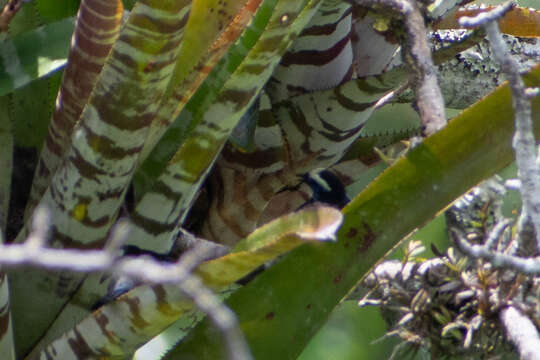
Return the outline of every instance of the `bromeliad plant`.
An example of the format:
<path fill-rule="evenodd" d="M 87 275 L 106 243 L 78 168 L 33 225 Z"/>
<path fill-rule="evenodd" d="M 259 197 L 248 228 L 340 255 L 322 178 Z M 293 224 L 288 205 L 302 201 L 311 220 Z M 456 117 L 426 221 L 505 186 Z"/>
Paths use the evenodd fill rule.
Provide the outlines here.
<path fill-rule="evenodd" d="M 185 0 L 139 0 L 126 12 L 121 1 L 82 0 L 73 26 L 72 17 L 79 4 L 74 0 L 59 6 L 56 1 L 38 0 L 22 6 L 10 21 L 9 34 L 0 47 L 2 63 L 0 82 L 3 169 L 0 192 L 1 224 L 10 242 L 24 243 L 41 208 L 49 212 L 49 247 L 71 249 L 103 249 L 114 224 L 122 217 L 129 217 L 130 229 L 125 244 L 162 254 L 170 251 L 185 227 L 206 239 L 232 247 L 232 254 L 202 264 L 193 271 L 213 290 L 222 291 L 261 264 L 309 240 L 330 238 L 341 221 L 341 213 L 324 207 L 282 215 L 305 201 L 305 191 L 281 191 L 298 186 L 298 175 L 319 167 L 330 168 L 349 185 L 366 169 L 371 152 L 362 151 L 361 130 L 381 98 L 408 80 L 405 66 L 395 66 L 400 30 L 399 22 L 356 4 L 337 0 Z M 510 162 L 511 107 L 506 89 L 499 89 L 393 165 L 343 210 L 344 220 L 337 243 L 302 246 L 232 295 L 228 304 L 236 311 L 251 350 L 257 359 L 296 357 L 333 308 L 377 260 L 398 241 L 478 181 Z M 52 272 L 30 268 L 9 273 L 9 297 L 5 273 L 2 285 L 5 323 L 1 346 L 15 357 L 68 359 L 128 357 L 140 346 L 175 322 L 194 315 L 194 304 L 173 285 L 142 285 L 93 312 L 92 307 L 106 295 L 112 279 L 100 273 Z M 167 356 L 223 357 L 211 330 L 205 322 Z M 40 153 L 34 170 L 29 156 L 21 157 L 34 174 L 27 201 L 23 185 L 9 180 L 24 168 L 10 161 L 14 147 L 17 160 L 24 149 Z M 458 3 L 446 1 L 429 5 L 427 18 L 436 19 Z M 391 129 L 378 145 L 408 135 Z M 534 84 L 540 83 L 537 66 L 527 78 Z M 402 208 L 421 199 L 422 204 L 404 213 Z M 11 324 L 14 329 L 16 352 L 12 351 Z M 278 220 L 255 230 L 267 218 Z M 54 71 L 65 67 L 62 77 Z M 10 194 L 13 202 L 7 217 Z"/>

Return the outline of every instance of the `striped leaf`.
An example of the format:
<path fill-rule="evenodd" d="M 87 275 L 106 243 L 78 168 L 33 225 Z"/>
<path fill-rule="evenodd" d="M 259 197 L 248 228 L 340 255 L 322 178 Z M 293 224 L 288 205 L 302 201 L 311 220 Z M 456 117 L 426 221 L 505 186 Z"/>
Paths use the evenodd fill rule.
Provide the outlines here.
<path fill-rule="evenodd" d="M 115 219 L 136 165 L 138 155 L 143 145 L 151 122 L 157 111 L 158 105 L 174 68 L 174 63 L 189 7 L 189 2 L 147 0 L 137 3 L 113 48 L 108 60 L 74 131 L 71 145 L 39 204 L 48 209 L 53 220 L 52 235 L 52 245 L 59 247 L 98 248 L 103 245 L 110 227 Z M 47 274 L 29 270 L 13 274 L 11 286 L 18 308 L 14 315 L 18 324 L 33 324 L 31 335 L 27 330 L 18 345 L 22 351 L 29 348 L 37 338 L 41 337 L 78 285 L 82 277 L 74 274 Z M 18 239 L 24 239 L 26 231 L 22 231 Z"/>
<path fill-rule="evenodd" d="M 404 76 L 352 80 L 354 59 L 351 41 L 352 23 L 351 5 L 338 1 L 328 0 L 323 2 L 318 11 L 283 58 L 265 88 L 270 100 L 271 111 L 262 114 L 253 141 L 255 150 L 248 152 L 230 146 L 225 148 L 211 179 L 210 192 L 214 194 L 208 215 L 203 222 L 202 233 L 205 238 L 231 245 L 253 230 L 260 221 L 260 217 L 270 201 L 281 190 L 298 184 L 297 175 L 319 167 L 329 167 L 339 160 L 360 135 L 360 131 L 373 111 L 375 103 L 403 80 Z M 289 203 L 284 204 L 284 209 L 294 209 L 303 198 L 296 197 Z"/>
<path fill-rule="evenodd" d="M 199 0 L 194 2 L 192 11 L 186 26 L 186 35 L 176 64 L 176 68 L 168 87 L 165 99 L 153 123 L 141 157 L 142 162 L 166 130 L 214 67 L 244 30 L 263 0 L 241 0 L 224 2 L 219 0 Z"/>
<path fill-rule="evenodd" d="M 174 238 L 175 230 L 181 223 L 192 203 L 197 192 L 237 122 L 258 96 L 263 86 L 286 49 L 312 16 L 318 6 L 318 1 L 303 3 L 291 0 L 280 0 L 277 5 L 264 32 L 243 61 L 226 82 L 209 108 L 203 110 L 202 121 L 185 141 L 156 181 L 152 189 L 143 195 L 132 214 L 133 219 L 138 227 L 130 240 L 140 247 L 157 246 L 163 249 L 170 248 Z M 150 245 L 145 241 L 151 234 L 155 243 Z"/>
<path fill-rule="evenodd" d="M 326 321 L 330 313 L 377 261 L 396 245 L 406 235 L 429 220 L 449 203 L 483 179 L 492 175 L 513 160 L 511 141 L 514 129 L 510 90 L 506 86 L 498 89 L 450 122 L 447 127 L 427 139 L 390 167 L 351 202 L 344 210 L 344 224 L 340 229 L 337 243 L 302 247 L 286 255 L 284 259 L 228 298 L 226 304 L 235 311 L 255 359 L 288 359 L 297 358 L 308 342 Z M 200 360 L 225 358 L 218 331 L 206 319 L 191 332 L 189 336 L 165 359 L 191 358 Z M 528 86 L 540 86 L 540 65 L 524 77 Z M 535 124 L 540 124 L 540 96 L 533 100 L 532 114 Z M 540 127 L 536 126 L 538 138 Z"/>
<path fill-rule="evenodd" d="M 179 286 L 173 285 L 142 286 L 132 290 L 115 301 L 102 307 L 79 323 L 74 329 L 63 335 L 40 353 L 31 354 L 27 359 L 44 359 L 79 360 L 91 358 L 124 358 L 148 340 L 162 331 L 182 316 L 193 315 L 195 307 L 191 299 L 181 292 Z M 341 223 L 342 215 L 338 210 L 327 207 L 313 207 L 281 218 L 257 230 L 242 242 L 228 255 L 203 263 L 194 270 L 194 274 L 200 278 L 204 285 L 215 291 L 221 291 L 265 263 L 307 242 L 331 240 Z M 174 265 L 170 265 L 173 272 Z"/>
<path fill-rule="evenodd" d="M 26 214 L 29 215 L 49 185 L 51 179 L 61 162 L 67 148 L 70 144 L 73 130 L 90 95 L 112 46 L 118 35 L 123 14 L 123 8 L 122 1 L 82 0 L 71 44 L 67 66 L 65 70 L 47 135 L 35 173 L 29 200 L 27 206 Z"/>
<path fill-rule="evenodd" d="M 45 344 L 51 339 L 57 336 L 71 326 L 74 319 L 78 319 L 86 315 L 95 301 L 105 295 L 108 283 L 100 281 L 101 275 L 90 275 L 79 289 L 73 300 L 65 306 L 62 312 L 58 317 L 41 342 Z M 249 18 L 248 14 L 254 10 L 253 6 L 258 4 L 250 1 L 242 8 L 240 3 L 234 6 L 241 9 L 240 12 L 234 19 L 229 26 L 222 30 L 220 34 L 214 36 L 209 42 L 210 49 L 204 52 L 205 48 L 199 48 L 202 52 L 199 64 L 194 63 L 193 67 L 193 71 L 187 73 L 182 86 L 190 88 L 195 87 L 207 74 L 197 74 L 196 70 L 203 64 L 210 67 L 217 57 L 221 56 L 226 49 L 228 45 L 225 40 L 232 41 L 238 35 L 239 27 L 245 26 Z M 193 27 L 189 28 L 190 23 L 200 27 L 201 16 L 205 16 L 200 7 L 206 3 L 205 2 L 197 3 L 198 11 L 193 19 L 193 13 L 191 13 L 185 33 L 189 35 L 189 31 L 197 31 L 198 27 Z M 160 118 L 171 101 L 164 99 L 158 108 L 156 116 L 153 121 L 153 124 L 160 123 Z M 195 42 L 193 35 L 188 39 L 182 42 L 180 55 Z M 216 28 L 221 23 L 232 16 L 220 13 L 215 18 Z M 151 240 L 151 236 L 140 240 L 144 242 Z M 177 98 L 171 102 L 178 105 Z M 81 308 L 81 303 L 88 305 L 84 308 Z M 170 80 L 170 82 L 179 81 L 177 76 L 176 80 Z M 132 235 L 129 241 L 134 242 Z M 153 242 L 149 246 L 156 246 Z M 160 247 L 154 250 L 161 251 Z"/>

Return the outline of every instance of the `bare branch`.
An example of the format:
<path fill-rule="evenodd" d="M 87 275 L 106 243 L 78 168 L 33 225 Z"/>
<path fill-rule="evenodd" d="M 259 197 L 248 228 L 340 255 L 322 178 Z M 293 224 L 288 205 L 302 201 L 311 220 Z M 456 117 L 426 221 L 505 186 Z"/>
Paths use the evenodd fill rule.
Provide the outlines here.
<path fill-rule="evenodd" d="M 480 13 L 474 17 L 461 17 L 459 21 L 461 26 L 468 27 L 476 27 L 488 24 L 498 20 L 503 17 L 506 13 L 515 7 L 517 5 L 512 1 L 508 2 L 490 11 Z"/>
<path fill-rule="evenodd" d="M 520 359 L 527 360 L 536 360 L 540 359 L 540 354 L 538 349 L 540 349 L 540 338 L 537 330 L 535 326 L 529 318 L 514 307 L 511 306 L 504 309 L 500 312 L 499 317 L 506 330 L 507 338 L 515 345 L 519 352 Z"/>
<path fill-rule="evenodd" d="M 540 248 L 540 168 L 537 164 L 537 152 L 532 123 L 530 98 L 538 91 L 528 91 L 520 75 L 519 66 L 515 60 L 510 56 L 498 27 L 496 20 L 516 5 L 512 2 L 508 2 L 488 12 L 482 13 L 473 18 L 463 17 L 459 20 L 462 26 L 484 26 L 493 51 L 494 56 L 501 66 L 501 70 L 505 75 L 509 83 L 512 94 L 515 117 L 516 130 L 513 141 L 521 186 L 520 188 L 523 202 L 522 216 L 530 217 L 536 233 L 537 252 Z"/>
<path fill-rule="evenodd" d="M 495 267 L 511 268 L 526 274 L 531 274 L 536 275 L 540 274 L 540 257 L 532 258 L 524 258 L 493 251 L 485 245 L 471 245 L 454 229 L 450 229 L 450 231 L 453 236 L 456 243 L 461 251 L 469 256 L 476 258 L 481 258 L 489 260 L 491 264 Z"/>
<path fill-rule="evenodd" d="M 433 61 L 428 40 L 428 35 L 423 16 L 421 11 L 418 7 L 416 1 L 406 0 L 357 0 L 356 2 L 363 6 L 383 7 L 388 9 L 402 17 L 407 35 L 407 40 L 404 45 L 403 57 L 405 62 L 412 71 L 412 75 L 411 83 L 416 95 L 416 103 L 426 135 L 430 135 L 445 126 L 446 122 L 444 100 L 440 89 L 438 85 L 437 74 Z"/>
<path fill-rule="evenodd" d="M 191 272 L 198 264 L 207 259 L 209 254 L 223 254 L 223 248 L 217 249 L 205 243 L 204 246 L 195 246 L 184 254 L 176 263 L 170 263 L 158 261 L 149 256 L 127 257 L 120 256 L 120 250 L 129 234 L 129 225 L 127 221 L 121 221 L 116 225 L 106 246 L 103 250 L 79 250 L 55 249 L 46 247 L 49 225 L 49 215 L 45 208 L 37 208 L 34 218 L 33 230 L 24 243 L 7 245 L 0 243 L 0 267 L 7 269 L 13 269 L 25 266 L 31 266 L 51 270 L 63 270 L 86 273 L 95 272 L 107 272 L 119 277 L 126 277 L 147 283 L 162 284 L 177 284 L 182 291 L 192 299 L 197 307 L 208 315 L 218 329 L 223 332 L 228 350 L 230 359 L 237 360 L 247 360 L 252 359 L 248 346 L 239 327 L 234 313 L 222 303 L 220 299 L 195 276 Z"/>

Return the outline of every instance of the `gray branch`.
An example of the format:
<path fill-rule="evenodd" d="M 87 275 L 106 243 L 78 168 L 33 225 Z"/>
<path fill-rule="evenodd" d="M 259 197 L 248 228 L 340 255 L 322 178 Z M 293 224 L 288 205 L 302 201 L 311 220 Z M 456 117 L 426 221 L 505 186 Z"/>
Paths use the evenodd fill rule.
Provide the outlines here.
<path fill-rule="evenodd" d="M 482 39 L 475 45 L 463 51 L 438 65 L 439 83 L 447 108 L 465 109 L 488 94 L 505 81 L 500 75 L 501 68 L 493 56 L 487 39 Z M 505 34 L 503 37 L 512 57 L 519 65 L 521 73 L 527 71 L 537 64 L 540 57 L 540 38 L 520 38 Z M 435 49 L 434 56 L 438 56 L 442 47 L 451 47 L 468 34 L 466 30 L 440 30 L 431 34 L 432 42 Z M 414 100 L 414 92 L 406 91 L 397 97 L 396 102 L 410 103 Z"/>
<path fill-rule="evenodd" d="M 507 338 L 515 345 L 519 352 L 520 359 L 525 360 L 540 360 L 540 338 L 535 326 L 529 318 L 514 307 L 510 306 L 501 311 L 499 317 L 506 330 Z"/>
<path fill-rule="evenodd" d="M 416 103 L 426 135 L 430 135 L 445 126 L 446 122 L 444 102 L 441 91 L 438 85 L 437 74 L 433 61 L 429 44 L 427 38 L 428 34 L 422 13 L 416 1 L 406 0 L 356 0 L 355 2 L 362 6 L 380 8 L 392 11 L 396 15 L 402 19 L 407 36 L 403 49 L 402 54 L 404 61 L 409 67 L 412 73 L 411 84 L 415 94 Z"/>
<path fill-rule="evenodd" d="M 535 229 L 537 242 L 537 251 L 540 247 L 540 168 L 537 164 L 537 152 L 532 123 L 532 113 L 530 99 L 538 91 L 531 91 L 527 89 L 520 75 L 519 64 L 510 55 L 507 49 L 496 20 L 516 5 L 512 2 L 508 2 L 488 12 L 482 13 L 473 18 L 462 17 L 459 22 L 464 26 L 484 26 L 495 58 L 500 65 L 502 72 L 508 80 L 512 95 L 516 129 L 513 141 L 513 145 L 516 153 L 516 161 L 521 185 L 520 189 L 523 202 L 522 216 L 531 220 Z"/>
<path fill-rule="evenodd" d="M 208 258 L 208 253 L 222 253 L 222 248 L 217 251 L 205 242 L 203 246 L 196 246 L 186 253 L 175 263 L 160 262 L 149 256 L 129 257 L 120 257 L 120 249 L 129 234 L 129 225 L 127 221 L 121 221 L 116 225 L 108 242 L 103 250 L 81 250 L 55 249 L 46 247 L 50 223 L 47 211 L 42 208 L 38 208 L 34 217 L 33 230 L 24 243 L 6 245 L 0 242 L 0 266 L 4 269 L 15 269 L 29 266 L 53 271 L 62 270 L 85 273 L 98 272 L 107 272 L 119 277 L 126 277 L 147 283 L 158 284 L 175 284 L 187 295 L 191 298 L 199 309 L 207 314 L 217 327 L 224 335 L 230 358 L 234 360 L 247 360 L 252 359 L 248 346 L 234 314 L 229 308 L 225 306 L 217 296 L 201 282 L 199 278 L 191 272 L 199 263 Z"/>
<path fill-rule="evenodd" d="M 454 229 L 450 229 L 451 233 L 453 236 L 454 240 L 462 252 L 474 258 L 482 258 L 490 261 L 490 262 L 494 267 L 511 268 L 525 274 L 538 275 L 540 274 L 540 257 L 532 258 L 524 258 L 494 251 L 485 245 L 471 245 Z"/>

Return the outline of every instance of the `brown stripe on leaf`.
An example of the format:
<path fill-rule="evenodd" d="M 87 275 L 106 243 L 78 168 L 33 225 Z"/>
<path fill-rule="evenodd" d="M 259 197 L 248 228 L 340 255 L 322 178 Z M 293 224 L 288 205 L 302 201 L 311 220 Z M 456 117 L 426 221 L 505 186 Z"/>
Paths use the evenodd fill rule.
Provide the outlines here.
<path fill-rule="evenodd" d="M 282 57 L 281 66 L 302 65 L 308 65 L 321 66 L 329 63 L 335 59 L 343 50 L 350 41 L 348 36 L 342 39 L 326 50 L 305 50 L 294 52 L 288 52 Z"/>
<path fill-rule="evenodd" d="M 167 298 L 167 294 L 163 285 L 155 285 L 151 287 L 151 288 L 156 298 L 157 309 L 159 312 L 167 317 L 174 317 L 178 315 L 179 311 L 173 309 L 168 302 Z"/>
<path fill-rule="evenodd" d="M 352 8 L 348 8 L 341 16 L 341 17 L 334 22 L 322 25 L 315 25 L 307 28 L 302 31 L 300 37 L 306 36 L 310 36 L 329 35 L 336 31 L 337 27 L 342 20 L 349 16 L 352 12 Z M 327 13 L 329 15 L 338 11 L 334 11 Z"/>
<path fill-rule="evenodd" d="M 215 102 L 233 102 L 235 105 L 233 112 L 237 112 L 241 110 L 246 107 L 250 100 L 255 97 L 258 89 L 256 87 L 249 89 L 243 90 L 227 89 L 221 92 L 220 93 L 218 98 Z"/>
<path fill-rule="evenodd" d="M 354 128 L 346 131 L 334 132 L 329 132 L 320 130 L 317 132 L 326 138 L 334 142 L 341 142 L 346 140 L 354 136 L 362 129 L 364 124 L 362 124 Z"/>
<path fill-rule="evenodd" d="M 230 176 L 223 181 L 228 181 L 233 183 L 233 202 L 235 205 L 241 210 L 241 214 L 243 215 L 243 220 L 242 224 L 244 228 L 248 228 L 249 233 L 251 231 L 262 210 L 255 207 L 253 205 L 248 198 L 247 195 L 251 187 L 248 185 L 246 175 L 238 171 L 233 170 L 233 176 Z"/>
<path fill-rule="evenodd" d="M 292 102 L 286 102 L 286 110 L 290 116 L 290 120 L 294 125 L 305 137 L 309 139 L 311 137 L 311 133 L 314 129 L 309 123 L 305 116 L 304 112 Z"/>
<path fill-rule="evenodd" d="M 138 298 L 134 298 L 127 296 L 123 296 L 125 297 L 120 297 L 118 301 L 126 303 L 128 306 L 131 314 L 130 319 L 131 324 L 138 329 L 142 329 L 151 325 L 150 323 L 149 323 L 141 317 L 141 313 L 139 305 L 141 300 Z M 134 330 L 135 333 L 139 331 Z"/>
<path fill-rule="evenodd" d="M 345 95 L 341 93 L 341 87 L 336 87 L 333 91 L 335 98 L 340 105 L 347 109 L 351 111 L 360 112 L 364 111 L 372 107 L 376 104 L 378 100 L 373 101 L 365 103 L 355 101 L 349 98 Z"/>
<path fill-rule="evenodd" d="M 96 194 L 98 201 L 103 201 L 113 199 L 117 199 L 123 196 L 124 190 L 123 188 L 118 188 L 116 189 L 109 189 L 104 192 L 102 191 L 97 191 Z"/>
<path fill-rule="evenodd" d="M 394 89 L 393 88 L 392 86 L 385 86 L 382 84 L 378 87 L 366 80 L 359 79 L 355 81 L 355 83 L 356 87 L 360 90 L 366 93 L 371 94 L 383 94 L 390 90 Z"/>
<path fill-rule="evenodd" d="M 107 241 L 106 236 L 105 238 L 88 243 L 84 243 L 70 237 L 58 231 L 54 225 L 51 232 L 51 238 L 54 242 L 62 245 L 61 248 L 66 248 L 83 250 L 98 249 L 102 249 Z"/>
<path fill-rule="evenodd" d="M 130 19 L 131 24 L 136 27 L 155 31 L 159 31 L 161 33 L 173 33 L 178 31 L 178 29 L 183 28 L 186 24 L 189 16 L 189 12 L 186 12 L 186 15 L 179 19 L 171 17 L 169 22 L 169 19 L 161 18 L 157 19 L 148 14 L 139 13 L 135 13 L 131 14 Z M 177 9 L 173 12 L 177 13 L 188 5 L 190 1 L 176 1 Z M 153 34 L 147 34 L 151 37 Z"/>
<path fill-rule="evenodd" d="M 158 179 L 153 186 L 153 191 L 162 195 L 168 199 L 172 199 L 179 200 L 182 198 L 183 194 L 182 192 L 177 192 L 165 183 L 159 179 Z M 178 180 L 179 176 L 174 176 L 174 178 Z"/>
<path fill-rule="evenodd" d="M 127 149 L 117 146 L 117 139 L 111 139 L 105 136 L 98 135 L 94 133 L 92 129 L 88 127 L 86 123 L 81 126 L 86 130 L 85 133 L 86 141 L 91 148 L 105 158 L 111 160 L 120 160 L 124 159 L 128 156 L 133 156 L 139 153 L 142 148 L 142 144 L 136 147 Z"/>
<path fill-rule="evenodd" d="M 139 227 L 143 229 L 148 233 L 154 236 L 158 236 L 159 235 L 170 231 L 174 229 L 176 225 L 173 223 L 171 224 L 162 222 L 146 217 L 139 213 L 136 210 L 131 213 L 130 219 Z"/>
<path fill-rule="evenodd" d="M 111 40 L 109 43 L 103 42 L 96 42 L 96 39 L 94 37 L 90 37 L 90 34 L 85 34 L 83 31 L 78 33 L 74 34 L 74 43 L 77 47 L 77 51 L 95 57 L 103 58 L 107 56 L 111 48 L 113 42 Z"/>
<path fill-rule="evenodd" d="M 228 213 L 228 207 L 232 204 L 225 202 L 224 195 L 224 191 L 214 191 L 217 198 L 217 202 L 215 210 L 217 214 L 221 220 L 227 227 L 232 232 L 237 236 L 241 237 L 245 235 L 245 232 L 241 226 L 236 222 L 244 219 L 238 219 Z M 222 175 L 215 171 L 214 176 L 215 183 L 218 184 L 217 189 L 224 189 L 224 182 L 221 176 Z"/>
<path fill-rule="evenodd" d="M 117 336 L 115 336 L 114 331 L 108 330 L 107 327 L 110 321 L 107 315 L 103 313 L 104 312 L 99 309 L 95 312 L 94 318 L 96 322 L 101 330 L 101 333 L 107 338 L 109 342 L 114 344 L 121 345 L 121 341 L 119 340 Z"/>
<path fill-rule="evenodd" d="M 110 1 L 88 0 L 82 0 L 78 16 L 78 21 L 82 22 L 79 26 L 87 32 L 90 32 L 92 37 L 103 38 L 110 38 L 110 32 L 114 31 L 121 22 L 123 11 L 123 5 L 121 1 Z M 94 31 L 98 29 L 100 31 Z"/>
<path fill-rule="evenodd" d="M 238 151 L 233 146 L 226 146 L 225 150 L 222 153 L 223 158 L 228 162 L 244 166 L 251 169 L 266 168 L 282 160 L 284 156 L 282 147 L 275 147 L 262 150 L 257 150 L 250 153 Z"/>
<path fill-rule="evenodd" d="M 133 58 L 129 55 L 118 52 L 111 52 L 111 58 L 108 64 L 116 72 L 120 74 L 125 74 L 129 69 L 133 69 L 137 67 L 139 63 Z"/>
<path fill-rule="evenodd" d="M 45 141 L 45 145 L 51 153 L 55 154 L 60 157 L 63 155 L 64 148 L 54 140 L 52 136 L 48 135 Z M 42 163 L 41 161 L 40 164 Z"/>
<path fill-rule="evenodd" d="M 70 157 L 69 161 L 75 166 L 83 178 L 93 180 L 98 183 L 101 183 L 97 176 L 103 175 L 107 175 L 107 173 L 99 168 L 98 168 L 92 163 L 90 163 L 83 158 L 76 148 L 72 148 L 75 154 Z"/>
<path fill-rule="evenodd" d="M 76 326 L 75 326 L 71 332 L 74 337 L 69 337 L 67 341 L 70 347 L 77 358 L 78 359 L 91 359 L 94 353 L 84 338 L 81 334 Z"/>
<path fill-rule="evenodd" d="M 52 184 L 49 188 L 51 197 L 57 204 L 60 210 L 60 211 L 65 212 L 64 199 L 63 190 L 58 190 L 56 186 L 61 187 L 61 184 Z"/>
<path fill-rule="evenodd" d="M 258 182 L 256 186 L 257 189 L 261 195 L 266 201 L 270 201 L 271 198 L 275 195 L 276 191 L 275 185 L 274 187 L 273 184 L 273 178 L 271 178 L 275 175 L 264 175 Z"/>
<path fill-rule="evenodd" d="M 144 93 L 144 90 L 130 83 L 116 83 L 117 88 L 112 88 L 108 89 L 97 87 L 92 103 L 99 115 L 101 121 L 114 126 L 120 129 L 128 131 L 134 131 L 142 129 L 149 126 L 155 114 L 146 112 L 148 103 L 138 101 L 142 98 L 156 97 L 155 93 L 151 95 Z M 136 116 L 128 115 L 121 110 L 120 104 L 137 104 L 138 103 L 141 105 L 135 107 Z M 132 91 L 127 91 L 128 88 L 132 88 Z M 112 96 L 115 102 L 110 101 Z"/>

